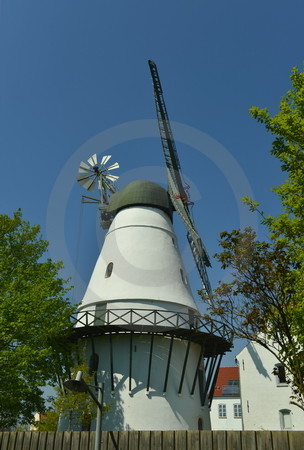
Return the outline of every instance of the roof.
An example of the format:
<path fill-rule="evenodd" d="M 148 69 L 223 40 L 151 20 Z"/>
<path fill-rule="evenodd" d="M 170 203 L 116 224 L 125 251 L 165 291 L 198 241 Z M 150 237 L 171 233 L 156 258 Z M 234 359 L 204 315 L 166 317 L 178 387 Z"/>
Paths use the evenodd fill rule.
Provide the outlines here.
<path fill-rule="evenodd" d="M 124 208 L 137 205 L 140 206 L 150 206 L 158 208 L 166 212 L 171 219 L 172 215 L 172 205 L 167 191 L 156 183 L 144 180 L 137 180 L 130 183 L 122 189 L 111 195 L 107 211 L 115 213 Z"/>
<path fill-rule="evenodd" d="M 239 388 L 239 369 L 236 365 L 231 367 L 220 367 L 219 371 L 215 385 L 214 393 L 214 397 L 240 397 Z"/>

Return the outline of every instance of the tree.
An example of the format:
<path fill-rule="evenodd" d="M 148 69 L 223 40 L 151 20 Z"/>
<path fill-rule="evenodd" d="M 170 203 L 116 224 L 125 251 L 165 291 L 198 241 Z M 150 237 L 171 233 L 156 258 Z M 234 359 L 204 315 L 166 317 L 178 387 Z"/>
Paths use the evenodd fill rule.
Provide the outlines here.
<path fill-rule="evenodd" d="M 32 422 L 34 413 L 44 411 L 44 402 L 41 389 L 47 382 L 55 384 L 58 378 L 64 370 L 65 364 L 69 365 L 69 358 L 70 352 L 68 338 L 71 330 L 70 317 L 75 307 L 66 299 L 67 287 L 67 281 L 60 278 L 58 274 L 63 265 L 59 262 L 55 262 L 45 257 L 48 246 L 48 242 L 42 239 L 39 226 L 32 226 L 22 219 L 22 215 L 19 210 L 11 218 L 7 215 L 0 215 L 0 268 L 1 272 L 0 289 L 0 429 L 7 429 L 17 424 L 24 424 Z"/>
<path fill-rule="evenodd" d="M 268 230 L 269 238 L 267 242 L 258 240 L 254 232 L 248 228 L 242 231 L 236 230 L 221 233 L 220 246 L 223 250 L 215 256 L 220 262 L 223 269 L 230 268 L 232 282 L 219 284 L 208 307 L 208 317 L 216 318 L 225 324 L 235 336 L 257 342 L 273 353 L 284 366 L 289 374 L 289 382 L 292 388 L 291 402 L 304 409 L 304 240 L 304 73 L 295 68 L 291 74 L 292 89 L 281 99 L 278 113 L 272 116 L 268 110 L 254 107 L 250 110 L 252 116 L 265 125 L 266 129 L 276 136 L 270 152 L 281 162 L 282 171 L 287 173 L 287 179 L 281 184 L 271 189 L 280 197 L 283 212 L 277 216 L 265 215 L 259 208 L 259 204 L 245 196 L 243 200 L 252 210 L 260 212 L 261 222 Z"/>
<path fill-rule="evenodd" d="M 76 424 L 81 425 L 82 429 L 89 430 L 92 420 L 96 418 L 97 410 L 96 404 L 90 395 L 86 392 L 73 392 L 63 386 L 55 388 L 56 394 L 53 399 L 51 408 L 45 413 L 43 418 L 36 424 L 36 428 L 40 431 L 56 431 L 58 422 L 60 417 L 68 421 L 68 428 L 72 430 Z M 76 377 L 77 372 L 80 371 L 83 373 L 82 377 L 86 384 L 90 386 L 94 392 L 94 388 L 91 385 L 96 386 L 96 372 L 92 372 L 86 363 L 80 362 L 71 369 L 71 375 L 72 379 Z M 110 409 L 111 405 L 110 403 L 109 405 L 103 406 L 103 416 Z"/>

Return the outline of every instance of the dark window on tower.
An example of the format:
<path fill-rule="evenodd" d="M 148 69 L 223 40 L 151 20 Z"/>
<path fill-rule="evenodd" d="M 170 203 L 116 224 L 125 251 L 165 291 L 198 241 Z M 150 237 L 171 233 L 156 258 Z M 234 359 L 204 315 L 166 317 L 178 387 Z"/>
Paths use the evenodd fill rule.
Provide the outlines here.
<path fill-rule="evenodd" d="M 273 374 L 277 376 L 278 385 L 279 384 L 286 384 L 287 382 L 286 378 L 285 367 L 281 364 L 276 364 L 273 370 Z"/>
<path fill-rule="evenodd" d="M 113 269 L 113 264 L 114 263 L 110 262 L 107 267 L 106 270 L 105 274 L 105 278 L 107 278 L 111 276 Z"/>
<path fill-rule="evenodd" d="M 184 284 L 186 285 L 188 284 L 187 279 L 184 273 L 183 269 L 180 269 L 181 278 Z"/>

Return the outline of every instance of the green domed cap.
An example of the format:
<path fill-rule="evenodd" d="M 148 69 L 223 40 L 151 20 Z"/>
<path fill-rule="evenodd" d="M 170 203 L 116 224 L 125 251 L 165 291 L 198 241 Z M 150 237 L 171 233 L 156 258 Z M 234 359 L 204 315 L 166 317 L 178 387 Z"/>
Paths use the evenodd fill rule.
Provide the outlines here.
<path fill-rule="evenodd" d="M 109 212 L 116 213 L 120 210 L 127 207 L 136 205 L 147 206 L 158 208 L 166 212 L 171 219 L 172 215 L 172 205 L 167 191 L 157 184 L 149 181 L 141 180 L 130 182 L 125 188 L 124 188 L 111 195 L 107 211 Z"/>

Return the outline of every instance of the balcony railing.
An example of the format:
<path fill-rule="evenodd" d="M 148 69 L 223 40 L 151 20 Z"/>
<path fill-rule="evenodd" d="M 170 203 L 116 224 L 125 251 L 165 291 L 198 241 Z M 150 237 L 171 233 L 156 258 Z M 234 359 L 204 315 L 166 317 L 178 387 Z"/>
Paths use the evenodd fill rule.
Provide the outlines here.
<path fill-rule="evenodd" d="M 73 315 L 74 329 L 94 327 L 101 327 L 105 330 L 110 328 L 113 333 L 116 327 L 119 331 L 127 330 L 135 332 L 165 334 L 167 332 L 171 334 L 176 334 L 175 331 L 182 335 L 187 333 L 193 335 L 202 333 L 206 335 L 214 335 L 226 341 L 231 347 L 231 336 L 224 324 L 218 324 L 212 321 L 205 321 L 201 316 L 190 313 L 164 310 L 146 309 L 105 309 L 101 311 L 95 310 L 85 310 Z"/>

